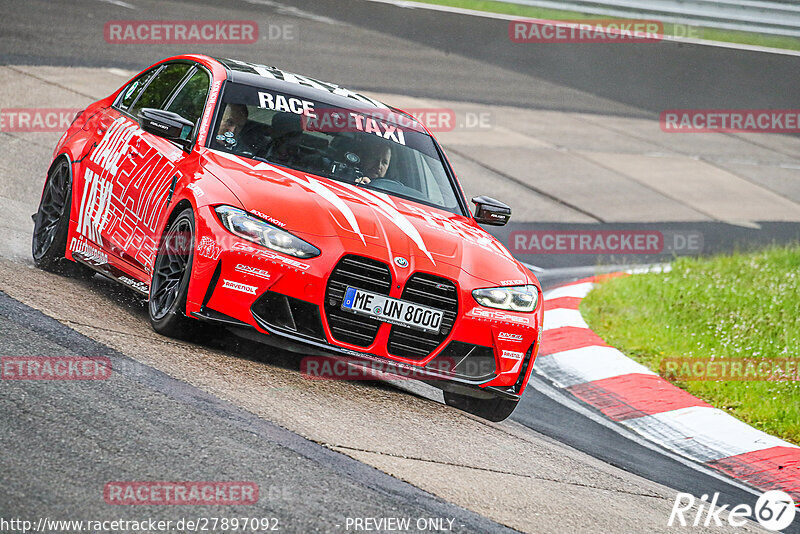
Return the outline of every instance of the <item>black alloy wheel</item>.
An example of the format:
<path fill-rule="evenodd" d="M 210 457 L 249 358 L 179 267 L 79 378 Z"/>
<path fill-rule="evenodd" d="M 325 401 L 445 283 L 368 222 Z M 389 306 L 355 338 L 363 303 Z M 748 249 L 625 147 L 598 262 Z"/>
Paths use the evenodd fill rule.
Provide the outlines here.
<path fill-rule="evenodd" d="M 33 217 L 34 227 L 32 238 L 32 256 L 37 267 L 50 271 L 54 271 L 64 258 L 66 250 L 67 233 L 70 213 L 71 199 L 71 175 L 69 163 L 61 157 L 51 168 L 48 174 L 38 210 Z"/>
<path fill-rule="evenodd" d="M 186 301 L 193 260 L 195 225 L 194 216 L 191 209 L 187 208 L 178 214 L 170 224 L 162 237 L 155 261 L 150 290 L 148 309 L 151 324 L 155 331 L 165 336 L 183 339 L 193 337 L 200 321 L 190 319 L 185 316 Z"/>

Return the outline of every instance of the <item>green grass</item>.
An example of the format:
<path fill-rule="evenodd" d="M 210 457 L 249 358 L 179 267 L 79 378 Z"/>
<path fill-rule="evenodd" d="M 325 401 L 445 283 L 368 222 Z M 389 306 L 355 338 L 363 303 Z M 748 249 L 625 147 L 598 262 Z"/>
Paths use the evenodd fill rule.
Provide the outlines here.
<path fill-rule="evenodd" d="M 535 18 L 555 20 L 597 19 L 610 19 L 615 17 L 535 7 L 488 0 L 419 0 L 426 3 L 511 15 L 523 18 Z M 777 36 L 748 32 L 699 27 L 691 27 L 689 36 L 708 40 L 792 50 L 800 50 L 800 39 L 791 37 Z M 673 35 L 686 36 L 685 25 L 664 24 L 664 35 Z"/>
<path fill-rule="evenodd" d="M 670 273 L 652 273 L 611 279 L 597 286 L 581 303 L 581 311 L 591 328 L 607 342 L 657 373 L 663 358 L 712 358 L 716 361 L 728 361 L 745 358 L 800 359 L 800 245 L 783 247 L 775 246 L 756 253 L 743 253 L 707 258 L 680 258 L 674 261 Z M 800 381 L 682 381 L 674 384 L 762 430 L 800 445 Z"/>

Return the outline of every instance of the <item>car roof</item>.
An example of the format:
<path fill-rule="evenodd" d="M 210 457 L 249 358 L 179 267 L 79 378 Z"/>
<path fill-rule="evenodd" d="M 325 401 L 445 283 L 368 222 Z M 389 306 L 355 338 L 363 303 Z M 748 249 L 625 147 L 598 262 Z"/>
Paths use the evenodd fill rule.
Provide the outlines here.
<path fill-rule="evenodd" d="M 411 120 L 421 132 L 427 131 L 413 116 L 404 111 L 357 92 L 349 90 L 331 82 L 326 82 L 280 69 L 276 67 L 253 63 L 227 58 L 213 58 L 226 68 L 228 72 L 228 79 L 236 83 L 241 83 L 291 93 L 297 96 L 302 96 L 345 108 L 356 106 L 361 110 L 390 110 Z"/>

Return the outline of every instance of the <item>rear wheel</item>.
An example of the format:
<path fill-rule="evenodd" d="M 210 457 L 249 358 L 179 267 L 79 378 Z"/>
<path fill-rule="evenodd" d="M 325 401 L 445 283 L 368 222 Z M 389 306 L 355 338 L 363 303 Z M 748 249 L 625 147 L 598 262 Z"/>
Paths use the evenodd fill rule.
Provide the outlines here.
<path fill-rule="evenodd" d="M 94 274 L 88 267 L 65 260 L 69 221 L 71 209 L 72 183 L 72 176 L 69 162 L 65 158 L 60 158 L 49 171 L 38 209 L 33 217 L 34 227 L 32 238 L 32 256 L 37 267 L 48 271 L 89 277 Z"/>
<path fill-rule="evenodd" d="M 450 406 L 494 422 L 499 422 L 504 420 L 512 414 L 519 401 L 498 397 L 489 398 L 487 399 L 474 397 L 458 393 L 443 391 L 445 403 Z"/>
<path fill-rule="evenodd" d="M 178 214 L 176 218 L 170 223 L 161 240 L 154 264 L 148 306 L 150 322 L 155 331 L 165 336 L 183 339 L 193 338 L 198 328 L 199 321 L 187 318 L 185 314 L 187 293 L 192 270 L 195 228 L 194 216 L 191 209 L 187 208 Z"/>

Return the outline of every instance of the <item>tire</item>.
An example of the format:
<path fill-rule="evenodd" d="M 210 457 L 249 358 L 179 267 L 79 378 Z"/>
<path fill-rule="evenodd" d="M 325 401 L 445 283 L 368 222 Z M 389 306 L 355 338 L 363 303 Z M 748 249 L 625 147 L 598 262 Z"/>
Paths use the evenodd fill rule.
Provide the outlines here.
<path fill-rule="evenodd" d="M 68 228 L 71 210 L 72 184 L 72 175 L 69 161 L 62 157 L 54 163 L 49 171 L 38 209 L 33 217 L 34 223 L 34 228 L 32 236 L 32 255 L 35 265 L 39 268 L 47 271 L 87 278 L 93 277 L 94 271 L 83 265 L 66 260 L 65 256 L 66 252 Z"/>
<path fill-rule="evenodd" d="M 156 332 L 165 336 L 185 340 L 194 338 L 197 333 L 200 322 L 186 317 L 185 313 L 188 288 L 192 270 L 195 235 L 195 222 L 192 210 L 188 208 L 179 213 L 170 223 L 162 236 L 154 264 L 148 303 L 148 312 L 151 325 Z"/>
<path fill-rule="evenodd" d="M 445 391 L 443 391 L 445 403 L 448 405 L 490 421 L 497 422 L 503 421 L 512 414 L 519 401 L 497 397 L 486 399 L 478 398 L 462 394 Z"/>

